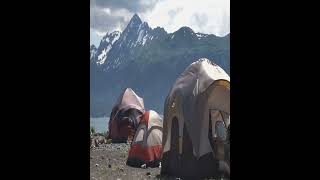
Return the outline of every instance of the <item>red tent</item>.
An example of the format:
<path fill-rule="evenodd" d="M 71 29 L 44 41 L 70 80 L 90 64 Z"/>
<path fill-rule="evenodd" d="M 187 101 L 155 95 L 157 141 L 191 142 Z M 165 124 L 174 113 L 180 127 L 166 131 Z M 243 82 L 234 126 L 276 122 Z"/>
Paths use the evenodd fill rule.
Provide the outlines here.
<path fill-rule="evenodd" d="M 139 167 L 144 164 L 149 167 L 158 167 L 161 159 L 162 147 L 162 121 L 160 117 L 157 112 L 151 110 L 146 112 L 145 112 L 140 122 L 136 132 L 130 148 L 128 157 L 127 164 L 132 166 Z"/>

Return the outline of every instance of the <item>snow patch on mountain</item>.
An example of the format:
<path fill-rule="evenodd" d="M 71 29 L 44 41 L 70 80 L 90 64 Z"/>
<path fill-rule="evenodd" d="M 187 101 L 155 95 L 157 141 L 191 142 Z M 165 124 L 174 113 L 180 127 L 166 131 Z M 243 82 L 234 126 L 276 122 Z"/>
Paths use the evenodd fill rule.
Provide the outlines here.
<path fill-rule="evenodd" d="M 107 36 L 101 40 L 103 41 L 101 42 L 105 42 L 109 43 L 110 41 L 109 37 Z"/>
<path fill-rule="evenodd" d="M 145 45 L 147 38 L 148 40 L 148 35 L 146 35 L 143 39 L 142 45 L 144 46 L 144 43 Z"/>
<path fill-rule="evenodd" d="M 140 30 L 142 31 L 139 31 L 139 35 L 136 42 L 139 43 L 140 43 L 144 35 L 144 30 Z"/>
<path fill-rule="evenodd" d="M 111 34 L 113 37 L 113 39 L 111 43 L 112 45 L 120 38 L 121 32 L 117 31 L 116 31 Z"/>
<path fill-rule="evenodd" d="M 107 59 L 107 55 L 110 50 L 112 46 L 110 45 L 108 45 L 106 49 L 104 49 L 100 55 L 99 54 L 97 64 L 102 65 L 100 64 L 104 64 L 105 60 Z"/>
<path fill-rule="evenodd" d="M 196 33 L 197 38 L 200 39 L 208 36 L 208 34 Z"/>

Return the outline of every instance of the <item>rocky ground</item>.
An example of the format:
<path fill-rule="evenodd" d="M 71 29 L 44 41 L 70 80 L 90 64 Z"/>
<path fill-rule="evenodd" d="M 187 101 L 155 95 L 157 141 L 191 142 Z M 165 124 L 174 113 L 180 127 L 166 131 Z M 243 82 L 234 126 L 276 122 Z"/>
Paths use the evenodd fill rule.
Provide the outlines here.
<path fill-rule="evenodd" d="M 174 177 L 167 177 L 160 176 L 160 167 L 154 168 L 137 168 L 126 165 L 126 161 L 128 156 L 129 144 L 127 143 L 111 143 L 105 140 L 101 137 L 97 136 L 92 139 L 100 139 L 101 144 L 97 142 L 91 144 L 97 144 L 92 146 L 90 149 L 90 180 L 142 180 L 146 179 L 147 180 L 151 179 L 176 180 L 180 180 L 180 178 Z"/>
<path fill-rule="evenodd" d="M 123 180 L 140 179 L 164 179 L 160 177 L 160 168 L 147 168 L 145 169 L 141 168 L 137 168 L 131 167 L 126 165 L 127 156 L 128 154 L 129 144 L 122 143 L 120 144 L 103 144 L 96 148 L 92 148 L 90 151 L 90 172 L 91 180 L 96 180 L 113 179 L 117 180 L 119 179 Z"/>

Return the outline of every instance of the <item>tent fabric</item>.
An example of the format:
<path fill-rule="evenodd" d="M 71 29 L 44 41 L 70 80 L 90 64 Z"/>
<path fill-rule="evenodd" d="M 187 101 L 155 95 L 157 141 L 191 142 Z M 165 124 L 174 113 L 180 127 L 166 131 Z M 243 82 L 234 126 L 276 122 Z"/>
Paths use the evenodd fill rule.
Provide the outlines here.
<path fill-rule="evenodd" d="M 143 114 L 145 112 L 143 99 L 136 94 L 131 88 L 126 88 L 117 100 L 113 108 L 110 116 L 109 125 L 109 137 L 107 138 L 111 138 L 113 143 L 114 142 L 125 142 L 129 139 L 127 138 L 133 137 L 135 131 L 138 126 L 138 125 Z"/>
<path fill-rule="evenodd" d="M 162 172 L 177 173 L 182 176 L 187 175 L 198 174 L 207 175 L 216 173 L 212 170 L 217 166 L 216 155 L 208 136 L 211 130 L 212 135 L 217 136 L 216 128 L 209 126 L 210 119 L 213 126 L 220 120 L 227 128 L 230 123 L 230 77 L 223 69 L 206 58 L 202 58 L 188 66 L 184 72 L 179 76 L 173 85 L 166 99 L 164 106 L 163 143 L 163 153 Z M 212 167 L 210 170 L 202 166 L 208 166 Z M 177 162 L 174 161 L 175 157 L 179 157 Z M 183 159 L 188 157 L 189 160 Z M 178 163 L 177 166 L 173 163 Z M 184 165 L 186 164 L 193 164 L 191 165 Z"/>
<path fill-rule="evenodd" d="M 183 152 L 180 156 L 178 150 L 178 144 L 172 141 L 172 148 L 167 152 L 163 153 L 161 165 L 162 165 L 161 172 L 162 175 L 168 175 L 175 176 L 183 178 L 192 179 L 204 179 L 208 177 L 212 177 L 220 175 L 218 171 L 218 161 L 215 160 L 212 152 L 201 156 L 198 160 L 193 154 L 192 145 L 190 137 L 186 130 L 186 126 L 184 126 L 185 133 L 183 135 L 183 145 L 182 143 Z M 178 131 L 173 131 L 172 137 L 171 135 L 172 140 L 177 139 L 178 139 Z M 177 120 L 173 120 L 173 129 L 177 128 L 178 124 Z"/>
<path fill-rule="evenodd" d="M 130 148 L 128 157 L 127 164 L 136 167 L 140 167 L 143 163 L 150 167 L 158 166 L 161 159 L 162 147 L 162 120 L 158 113 L 152 110 L 145 112 L 141 120 L 134 137 Z"/>

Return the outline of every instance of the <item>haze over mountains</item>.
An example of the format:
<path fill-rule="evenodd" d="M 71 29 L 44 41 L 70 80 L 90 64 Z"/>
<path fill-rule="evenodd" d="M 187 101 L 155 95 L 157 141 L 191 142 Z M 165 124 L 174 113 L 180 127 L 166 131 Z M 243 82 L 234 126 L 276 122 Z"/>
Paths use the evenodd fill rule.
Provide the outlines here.
<path fill-rule="evenodd" d="M 124 89 L 128 87 L 132 88 L 138 95 L 144 99 L 146 109 L 153 109 L 162 114 L 165 99 L 172 85 L 176 79 L 184 70 L 189 65 L 196 60 L 205 57 L 211 60 L 220 66 L 229 74 L 230 58 L 230 34 L 220 37 L 210 34 L 197 33 L 188 27 L 182 27 L 174 33 L 167 33 L 163 28 L 159 27 L 153 29 L 149 27 L 147 22 L 142 22 L 136 13 L 122 32 L 117 31 L 106 34 L 102 39 L 98 48 L 91 44 L 90 51 L 90 113 L 92 117 L 109 116 L 113 104 Z"/>

